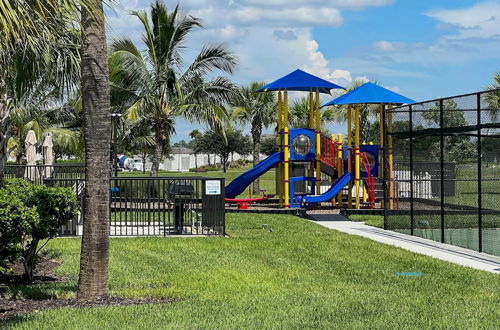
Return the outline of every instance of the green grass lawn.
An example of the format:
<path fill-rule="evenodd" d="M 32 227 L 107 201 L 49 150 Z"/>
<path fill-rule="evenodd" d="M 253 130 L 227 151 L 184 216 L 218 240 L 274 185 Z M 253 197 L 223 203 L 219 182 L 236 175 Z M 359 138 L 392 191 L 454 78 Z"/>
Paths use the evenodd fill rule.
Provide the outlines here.
<path fill-rule="evenodd" d="M 111 240 L 110 287 L 112 294 L 133 297 L 176 297 L 182 299 L 172 304 L 49 310 L 20 317 L 6 323 L 6 327 L 29 329 L 40 328 L 164 329 L 221 328 L 245 329 L 282 328 L 497 328 L 500 315 L 500 276 L 462 267 L 415 254 L 366 239 L 337 232 L 293 216 L 272 215 L 229 214 L 226 219 L 229 237 L 167 238 L 116 238 Z M 57 283 L 20 288 L 19 295 L 70 297 L 75 295 L 79 259 L 80 239 L 54 239 L 49 246 L 65 263 L 56 270 L 57 274 L 69 278 L 69 283 Z M 424 272 L 422 277 L 397 276 L 396 272 Z M 266 223 L 272 230 L 261 228 Z"/>

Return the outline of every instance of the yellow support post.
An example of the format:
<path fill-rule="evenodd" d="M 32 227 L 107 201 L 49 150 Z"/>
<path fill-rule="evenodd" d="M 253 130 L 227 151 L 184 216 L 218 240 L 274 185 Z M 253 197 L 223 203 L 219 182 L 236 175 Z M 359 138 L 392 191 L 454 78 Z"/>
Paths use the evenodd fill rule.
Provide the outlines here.
<path fill-rule="evenodd" d="M 360 209 L 360 129 L 360 125 L 359 121 L 360 119 L 360 105 L 356 103 L 355 110 L 355 203 L 356 209 Z"/>
<path fill-rule="evenodd" d="M 389 134 L 387 144 L 388 142 L 388 168 L 389 190 L 389 209 L 393 209 L 394 190 L 393 173 L 393 140 L 391 134 L 390 136 Z M 392 114 L 390 111 L 388 114 L 388 128 L 389 132 L 392 132 Z M 391 109 L 393 105 L 389 105 L 389 109 Z"/>
<path fill-rule="evenodd" d="M 284 89 L 284 121 L 283 126 L 284 124 L 284 130 L 283 134 L 284 138 L 284 149 L 283 153 L 284 157 L 284 207 L 289 209 L 290 205 L 289 174 L 289 139 L 288 116 L 288 100 L 287 89 Z"/>
<path fill-rule="evenodd" d="M 338 134 L 337 144 L 337 167 L 338 175 L 339 179 L 344 173 L 343 172 L 343 145 L 342 134 Z M 337 205 L 340 209 L 341 208 L 343 203 L 342 196 L 342 191 L 339 191 L 338 195 L 337 196 Z"/>
<path fill-rule="evenodd" d="M 347 137 L 348 159 L 348 169 L 347 169 L 349 173 L 352 173 L 352 157 L 351 153 L 352 145 L 352 112 L 351 105 L 348 105 L 347 112 L 347 124 L 348 122 L 347 132 L 348 136 Z M 348 184 L 348 208 L 352 208 L 352 182 L 351 180 Z"/>
<path fill-rule="evenodd" d="M 278 144 L 280 147 L 280 152 L 282 149 L 282 138 L 281 140 L 282 122 L 283 118 L 282 117 L 282 94 L 280 89 L 278 92 L 278 116 L 277 120 L 278 128 Z M 283 193 L 283 163 L 279 161 L 278 168 L 278 184 L 279 206 L 283 207 L 284 194 Z"/>
<path fill-rule="evenodd" d="M 311 87 L 309 94 L 309 127 L 310 129 L 314 129 L 314 107 L 313 92 Z M 315 169 L 314 162 L 311 162 L 309 168 L 309 176 L 312 177 L 314 176 L 314 171 Z"/>
<path fill-rule="evenodd" d="M 319 105 L 320 107 L 319 98 L 319 91 L 320 90 L 316 89 L 316 125 L 316 135 L 315 133 L 316 139 L 316 194 L 319 195 L 321 194 L 321 159 L 320 161 L 321 153 L 321 143 L 320 136 L 321 132 L 320 111 Z"/>
<path fill-rule="evenodd" d="M 314 128 L 314 109 L 313 92 L 311 87 L 309 94 L 309 128 L 312 129 Z"/>

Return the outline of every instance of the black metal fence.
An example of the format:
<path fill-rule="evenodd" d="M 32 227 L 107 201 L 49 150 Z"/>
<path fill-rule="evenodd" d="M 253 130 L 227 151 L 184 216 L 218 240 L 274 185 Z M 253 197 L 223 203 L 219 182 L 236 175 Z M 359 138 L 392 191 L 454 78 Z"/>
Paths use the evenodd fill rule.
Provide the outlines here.
<path fill-rule="evenodd" d="M 42 165 L 5 165 L 5 178 L 25 178 L 29 181 L 35 184 L 41 184 L 44 178 L 70 179 L 73 178 L 83 178 L 85 173 L 85 163 L 70 163 L 66 164 Z"/>
<path fill-rule="evenodd" d="M 177 235 L 225 235 L 224 179 L 190 176 L 188 177 L 112 177 L 110 183 L 110 220 L 110 236 L 154 236 Z M 85 169 L 84 164 L 59 164 L 50 166 L 42 165 L 6 165 L 5 178 L 25 178 L 35 184 L 44 184 L 50 186 L 70 187 L 79 201 L 79 215 L 60 228 L 60 236 L 76 236 L 82 234 L 85 185 L 84 173 Z"/>
<path fill-rule="evenodd" d="M 500 110 L 495 102 L 500 96 L 500 89 L 434 100 L 387 110 L 385 115 L 386 143 L 384 152 L 386 161 L 385 175 L 386 179 L 384 198 L 386 206 L 384 213 L 384 222 L 385 228 L 500 256 L 500 160 L 499 156 L 500 144 Z"/>
<path fill-rule="evenodd" d="M 110 236 L 160 236 L 173 234 L 178 235 L 224 235 L 225 229 L 224 179 L 219 179 L 199 177 L 112 177 L 111 181 L 110 194 Z"/>

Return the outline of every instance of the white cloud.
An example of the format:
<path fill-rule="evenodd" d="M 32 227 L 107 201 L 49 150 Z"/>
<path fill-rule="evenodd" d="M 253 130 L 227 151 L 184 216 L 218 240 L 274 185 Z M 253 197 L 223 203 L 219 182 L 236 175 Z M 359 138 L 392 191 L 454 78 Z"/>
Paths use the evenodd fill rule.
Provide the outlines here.
<path fill-rule="evenodd" d="M 428 11 L 426 15 L 442 22 L 453 25 L 459 28 L 459 34 L 454 37 L 457 38 L 467 38 L 474 37 L 487 38 L 499 36 L 500 32 L 500 1 L 486 1 L 477 3 L 471 7 L 448 10 L 441 9 Z"/>
<path fill-rule="evenodd" d="M 324 25 L 325 26 L 339 26 L 342 22 L 341 12 L 337 8 L 323 7 L 318 8 L 312 7 L 304 7 L 294 8 L 274 9 L 251 7 L 245 7 L 234 11 L 234 19 L 236 19 L 243 23 L 248 23 L 265 22 L 266 25 L 271 25 L 286 26 L 299 24 L 303 25 L 312 26 Z"/>
<path fill-rule="evenodd" d="M 204 29 L 198 29 L 189 36 L 185 55 L 188 61 L 200 50 L 203 44 L 224 42 L 239 57 L 240 67 L 232 78 L 236 83 L 245 84 L 255 80 L 273 80 L 298 68 L 319 76 L 342 86 L 347 86 L 355 79 L 347 68 L 332 62 L 325 58 L 312 34 L 312 28 L 316 26 L 337 27 L 343 23 L 342 10 L 346 8 L 360 10 L 367 7 L 387 5 L 395 0 L 307 0 L 181 0 L 180 5 L 182 11 L 201 19 Z M 130 36 L 134 42 L 140 42 L 141 25 L 138 19 L 127 14 L 127 10 L 145 10 L 150 6 L 150 0 L 122 0 L 115 14 L 108 15 L 108 22 L 113 36 Z M 167 6 L 172 9 L 172 2 L 166 1 Z M 368 80 L 365 76 L 358 79 Z"/>
<path fill-rule="evenodd" d="M 383 86 L 386 88 L 396 93 L 401 93 L 402 91 L 400 87 L 396 86 Z"/>

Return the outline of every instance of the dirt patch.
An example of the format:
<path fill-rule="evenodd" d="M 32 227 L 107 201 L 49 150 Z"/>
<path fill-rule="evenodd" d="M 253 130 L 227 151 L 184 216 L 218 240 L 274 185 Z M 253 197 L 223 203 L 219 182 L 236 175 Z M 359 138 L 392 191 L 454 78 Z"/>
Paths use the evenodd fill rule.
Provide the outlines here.
<path fill-rule="evenodd" d="M 18 288 L 27 285 L 23 276 L 23 268 L 22 264 L 14 264 L 10 265 L 11 273 L 0 275 L 0 320 L 5 320 L 21 314 L 43 311 L 47 309 L 62 308 L 66 307 L 75 308 L 87 307 L 110 306 L 120 306 L 150 304 L 159 304 L 170 303 L 178 299 L 168 298 L 128 298 L 112 296 L 105 297 L 92 301 L 79 301 L 76 299 L 39 299 L 14 298 L 8 292 L 11 287 Z M 56 277 L 53 273 L 54 268 L 62 264 L 58 260 L 46 258 L 39 263 L 34 281 L 30 286 L 56 282 L 66 282 L 68 279 Z"/>
<path fill-rule="evenodd" d="M 109 306 L 123 306 L 149 304 L 161 304 L 174 302 L 177 299 L 167 298 L 128 298 L 112 296 L 109 296 L 92 301 L 82 302 L 75 299 L 48 299 L 44 300 L 16 299 L 12 300 L 4 297 L 0 298 L 0 320 L 5 320 L 20 314 L 43 311 L 42 310 L 67 307 L 74 308 L 90 307 Z"/>

